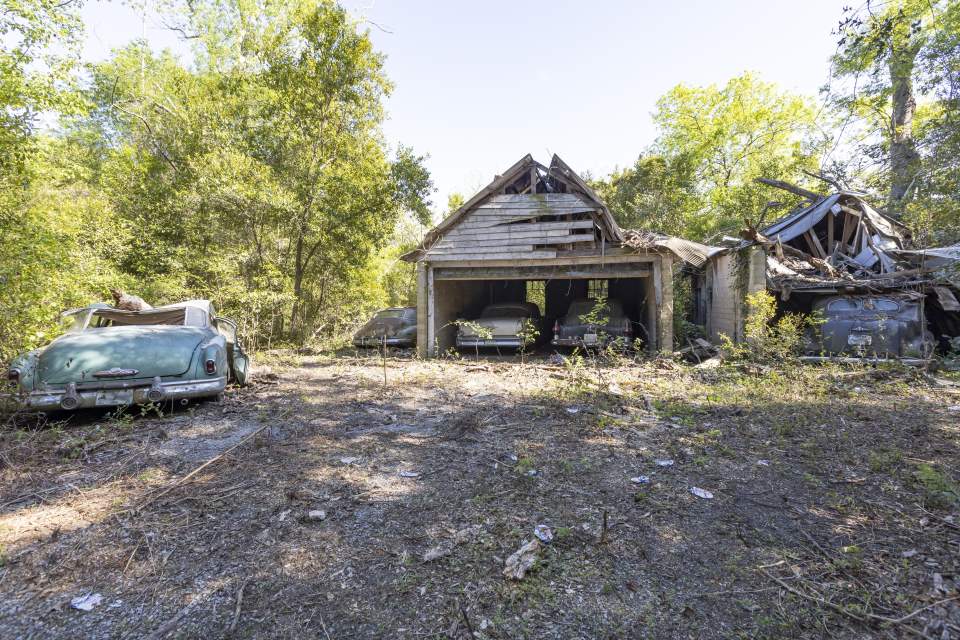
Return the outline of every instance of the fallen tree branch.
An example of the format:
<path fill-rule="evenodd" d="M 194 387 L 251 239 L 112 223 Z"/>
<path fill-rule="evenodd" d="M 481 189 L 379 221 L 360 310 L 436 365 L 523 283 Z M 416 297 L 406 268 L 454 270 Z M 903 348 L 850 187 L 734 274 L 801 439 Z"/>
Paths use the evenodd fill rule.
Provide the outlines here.
<path fill-rule="evenodd" d="M 186 475 L 171 484 L 164 489 L 148 498 L 133 510 L 138 511 L 167 494 L 176 488 L 186 483 L 206 468 L 223 458 L 255 437 L 272 425 L 264 425 L 253 432 L 234 445 L 202 464 Z"/>
<path fill-rule="evenodd" d="M 807 190 L 793 184 L 778 180 L 767 178 L 756 178 L 755 181 L 762 184 L 784 190 L 799 196 L 815 201 L 822 199 L 826 196 L 821 194 Z"/>
<path fill-rule="evenodd" d="M 954 596 L 926 606 L 899 618 L 892 618 L 877 615 L 866 612 L 861 616 L 856 614 L 844 607 L 826 599 L 808 594 L 796 589 L 784 581 L 765 570 L 761 569 L 762 573 L 792 594 L 815 603 L 829 608 L 860 622 L 864 623 L 872 620 L 887 624 L 900 626 L 904 629 L 922 637 L 929 637 L 923 633 L 904 623 L 926 609 L 954 600 L 960 599 L 960 596 Z"/>
<path fill-rule="evenodd" d="M 838 191 L 844 191 L 847 189 L 842 186 L 839 182 L 820 173 L 803 170 L 803 173 L 809 176 L 820 180 L 834 187 Z"/>
<path fill-rule="evenodd" d="M 228 635 L 232 635 L 236 628 L 240 617 L 242 606 L 244 590 L 251 578 L 249 577 L 243 581 L 238 590 L 234 614 L 232 621 L 228 629 Z"/>

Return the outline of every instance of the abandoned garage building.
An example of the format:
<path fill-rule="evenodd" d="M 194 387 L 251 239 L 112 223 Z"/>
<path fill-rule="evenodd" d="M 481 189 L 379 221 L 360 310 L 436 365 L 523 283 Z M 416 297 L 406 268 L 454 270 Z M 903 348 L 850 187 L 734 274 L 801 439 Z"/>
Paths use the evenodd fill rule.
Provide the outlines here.
<path fill-rule="evenodd" d="M 487 304 L 506 302 L 536 302 L 543 316 L 542 332 L 549 329 L 575 299 L 604 297 L 619 300 L 635 328 L 634 334 L 649 352 L 673 350 L 673 265 L 677 252 L 663 242 L 669 238 L 651 235 L 648 242 L 625 243 L 625 235 L 604 204 L 583 180 L 555 155 L 548 167 L 526 155 L 428 233 L 418 248 L 403 257 L 417 264 L 418 290 L 418 349 L 424 358 L 444 353 L 455 344 L 457 319 L 474 319 Z"/>

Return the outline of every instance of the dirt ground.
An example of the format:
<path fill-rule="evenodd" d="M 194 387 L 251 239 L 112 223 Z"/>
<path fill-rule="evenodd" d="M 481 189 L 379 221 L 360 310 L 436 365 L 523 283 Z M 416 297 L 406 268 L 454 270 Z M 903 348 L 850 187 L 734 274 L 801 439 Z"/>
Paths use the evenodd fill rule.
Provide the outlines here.
<path fill-rule="evenodd" d="M 379 358 L 263 355 L 255 384 L 165 415 L 57 416 L 44 425 L 23 421 L 0 432 L 0 638 L 737 638 L 960 638 L 960 386 L 956 378 L 905 369 L 793 367 L 772 370 L 732 365 L 709 370 L 665 360 L 603 364 L 502 359 L 427 362 L 404 359 Z M 521 581 L 504 577 L 506 559 L 534 537 L 537 524 L 553 533 Z"/>

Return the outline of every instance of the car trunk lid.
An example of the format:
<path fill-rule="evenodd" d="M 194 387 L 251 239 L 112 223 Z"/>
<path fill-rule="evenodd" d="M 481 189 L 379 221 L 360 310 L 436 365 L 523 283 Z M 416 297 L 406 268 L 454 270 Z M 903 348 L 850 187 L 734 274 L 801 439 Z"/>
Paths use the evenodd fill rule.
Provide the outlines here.
<path fill-rule="evenodd" d="M 493 336 L 517 336 L 521 331 L 523 324 L 523 318 L 511 317 L 490 317 L 479 319 L 464 323 L 460 327 L 461 336 L 470 337 L 487 337 L 484 335 L 488 332 Z"/>
<path fill-rule="evenodd" d="M 828 326 L 823 327 L 824 345 L 827 351 L 833 353 L 864 353 L 894 356 L 900 356 L 902 322 L 896 319 L 863 314 L 850 317 L 832 319 Z"/>
<path fill-rule="evenodd" d="M 48 346 L 39 357 L 38 380 L 48 384 L 87 383 L 100 381 L 146 379 L 156 377 L 178 376 L 187 372 L 190 366 L 194 350 L 210 333 L 201 328 L 178 326 L 124 326 L 89 330 L 60 337 Z"/>
<path fill-rule="evenodd" d="M 374 318 L 362 327 L 357 334 L 358 337 L 372 337 L 393 336 L 404 327 L 404 322 L 402 318 L 390 317 L 384 318 Z"/>

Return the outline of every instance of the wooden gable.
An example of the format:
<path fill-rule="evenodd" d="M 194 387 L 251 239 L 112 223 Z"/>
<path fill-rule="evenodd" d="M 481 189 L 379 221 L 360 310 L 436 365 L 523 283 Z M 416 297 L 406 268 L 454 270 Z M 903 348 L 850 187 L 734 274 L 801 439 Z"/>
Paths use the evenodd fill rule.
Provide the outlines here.
<path fill-rule="evenodd" d="M 526 259 L 555 258 L 572 251 L 602 251 L 603 242 L 620 240 L 620 231 L 605 207 L 591 190 L 556 155 L 549 169 L 527 155 L 430 232 L 420 248 L 408 256 L 431 261 Z"/>

